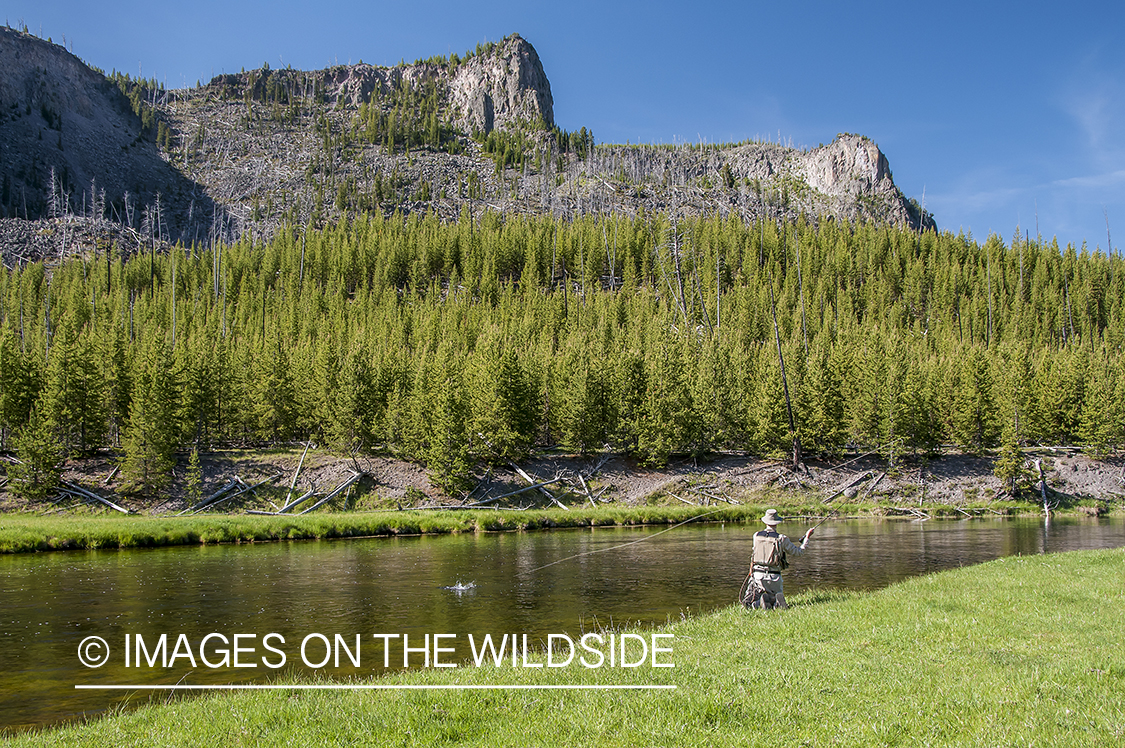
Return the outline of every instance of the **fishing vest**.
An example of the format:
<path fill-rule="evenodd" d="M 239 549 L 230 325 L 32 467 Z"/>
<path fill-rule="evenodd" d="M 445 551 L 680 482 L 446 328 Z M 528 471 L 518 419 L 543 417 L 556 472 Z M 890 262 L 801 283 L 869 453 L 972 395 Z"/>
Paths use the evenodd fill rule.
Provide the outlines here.
<path fill-rule="evenodd" d="M 763 530 L 756 533 L 754 537 L 752 556 L 752 565 L 757 566 L 768 567 L 772 570 L 785 570 L 788 566 L 785 553 L 781 545 L 781 540 L 783 536 L 776 532 Z"/>

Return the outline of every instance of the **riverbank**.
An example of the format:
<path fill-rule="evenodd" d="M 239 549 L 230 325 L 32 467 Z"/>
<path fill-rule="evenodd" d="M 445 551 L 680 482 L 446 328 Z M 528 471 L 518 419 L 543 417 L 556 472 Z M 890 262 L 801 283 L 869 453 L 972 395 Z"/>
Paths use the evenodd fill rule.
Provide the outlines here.
<path fill-rule="evenodd" d="M 188 455 L 179 455 L 173 483 L 159 496 L 126 496 L 117 470 L 118 456 L 107 452 L 67 462 L 64 479 L 136 513 L 161 516 L 177 514 L 214 498 L 204 511 L 228 514 L 276 510 L 292 499 L 309 497 L 292 511 L 299 512 L 327 498 L 318 513 L 346 510 L 383 510 L 481 503 L 513 509 L 555 507 L 554 500 L 573 508 L 592 506 L 789 505 L 813 504 L 836 495 L 869 508 L 914 507 L 926 512 L 991 507 L 1001 511 L 1016 497 L 1030 508 L 1040 504 L 1039 490 L 1025 482 L 1019 497 L 1011 496 L 993 473 L 995 458 L 948 451 L 929 457 L 901 455 L 893 467 L 876 453 L 845 455 L 832 459 L 809 457 L 799 472 L 792 472 L 784 461 L 731 453 L 711 455 L 708 459 L 676 458 L 663 468 L 649 467 L 628 456 L 606 452 L 586 456 L 551 452 L 538 454 L 515 465 L 479 466 L 466 493 L 448 495 L 434 485 L 421 465 L 381 454 L 345 459 L 321 449 L 292 446 L 265 450 L 228 450 L 200 454 L 197 487 L 193 488 Z M 1125 456 L 1111 456 L 1097 461 L 1075 449 L 1027 449 L 1024 456 L 1042 461 L 1051 501 L 1058 509 L 1100 513 L 1125 508 Z M 17 512 L 72 516 L 113 510 L 77 494 L 31 503 L 0 488 L 0 513 Z M 333 497 L 327 496 L 358 472 L 364 479 Z M 529 490 L 528 479 L 543 485 L 542 491 Z"/>
<path fill-rule="evenodd" d="M 811 525 L 824 518 L 889 516 L 887 507 L 836 502 L 826 507 L 822 502 L 800 503 L 782 501 L 750 505 L 672 506 L 660 505 L 583 507 L 518 511 L 486 509 L 420 511 L 329 512 L 299 516 L 234 515 L 208 514 L 182 517 L 103 514 L 48 516 L 16 513 L 0 514 L 0 553 L 112 549 L 261 542 L 493 532 L 518 532 L 585 527 L 670 526 L 690 522 L 725 522 L 756 525 L 767 507 L 780 507 L 785 517 Z M 1014 516 L 1037 511 L 1035 506 L 1013 502 L 993 503 L 987 511 L 975 507 L 976 517 Z M 967 517 L 969 510 L 951 507 L 930 507 L 928 517 Z"/>
<path fill-rule="evenodd" d="M 358 513 L 327 513 L 302 516 L 206 515 L 178 517 L 115 516 L 101 515 L 47 517 L 25 514 L 0 514 L 0 554 L 57 550 L 87 550 L 203 544 L 264 542 L 295 540 L 518 531 L 599 526 L 673 525 L 694 520 L 716 522 L 757 522 L 765 509 L 755 506 L 733 506 L 700 508 L 651 506 L 621 507 L 512 511 L 482 509 L 423 511 L 413 510 Z M 809 511 L 819 511 L 814 507 L 804 507 Z"/>
<path fill-rule="evenodd" d="M 1042 514 L 1038 491 L 1023 491 L 1018 498 L 1005 493 L 992 473 L 990 459 L 954 454 L 915 463 L 906 459 L 892 472 L 878 456 L 864 455 L 827 462 L 812 459 L 796 474 L 781 463 L 745 455 L 720 455 L 711 461 L 678 460 L 661 469 L 648 468 L 620 455 L 542 455 L 524 463 L 485 470 L 470 493 L 454 498 L 434 489 L 419 465 L 382 456 L 346 460 L 318 450 L 281 449 L 207 454 L 202 461 L 203 485 L 194 500 L 177 484 L 167 496 L 145 503 L 113 495 L 114 465 L 105 455 L 72 464 L 66 479 L 138 512 L 127 517 L 77 494 L 66 501 L 35 506 L 12 501 L 0 502 L 0 553 L 79 549 L 119 548 L 352 537 L 534 530 L 547 528 L 625 525 L 670 525 L 697 517 L 704 521 L 755 522 L 766 507 L 777 507 L 788 516 L 908 516 L 920 518 Z M 1058 452 L 1044 458 L 1052 507 L 1061 514 L 1100 515 L 1125 511 L 1125 497 L 1118 492 L 1125 469 L 1119 458 L 1097 461 L 1080 454 Z M 298 496 L 308 500 L 286 515 L 268 515 Z M 359 472 L 365 477 L 346 490 L 332 491 L 347 484 Z M 322 501 L 328 502 L 306 515 L 295 514 Z M 529 480 L 543 489 L 531 491 Z"/>
<path fill-rule="evenodd" d="M 76 725 L 11 737 L 12 746 L 243 745 L 628 745 L 977 745 L 1094 746 L 1119 744 L 1125 736 L 1125 664 L 1119 633 L 1125 629 L 1125 588 L 1121 584 L 1125 549 L 1012 558 L 917 578 L 871 593 L 811 593 L 795 597 L 791 611 L 764 613 L 733 608 L 666 626 L 661 632 L 674 634 L 672 669 L 472 668 L 410 673 L 370 682 L 386 685 L 675 685 L 674 691 L 261 691 L 169 701 L 160 693 L 149 706 Z"/>

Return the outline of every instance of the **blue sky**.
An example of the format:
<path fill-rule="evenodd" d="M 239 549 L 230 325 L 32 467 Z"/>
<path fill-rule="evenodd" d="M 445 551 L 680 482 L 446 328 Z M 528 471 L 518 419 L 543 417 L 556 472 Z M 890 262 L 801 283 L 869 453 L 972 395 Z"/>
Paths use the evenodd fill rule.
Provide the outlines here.
<path fill-rule="evenodd" d="M 767 137 L 806 147 L 828 142 L 840 131 L 870 136 L 886 154 L 901 190 L 926 203 L 942 230 L 963 230 L 982 240 L 995 231 L 1008 243 L 1018 227 L 1066 242 L 1106 248 L 1106 215 L 1116 248 L 1125 234 L 1125 8 L 1121 2 L 1025 2 L 853 3 L 812 1 L 704 3 L 695 8 L 683 3 L 536 2 L 362 2 L 327 0 L 317 3 L 195 0 L 189 3 L 4 0 L 5 19 L 62 42 L 90 64 L 160 79 L 169 87 L 191 85 L 220 73 L 269 64 L 310 70 L 348 61 L 384 64 L 465 50 L 516 31 L 537 48 L 552 86 L 557 124 L 568 129 L 589 126 L 599 142 L 726 141 Z"/>

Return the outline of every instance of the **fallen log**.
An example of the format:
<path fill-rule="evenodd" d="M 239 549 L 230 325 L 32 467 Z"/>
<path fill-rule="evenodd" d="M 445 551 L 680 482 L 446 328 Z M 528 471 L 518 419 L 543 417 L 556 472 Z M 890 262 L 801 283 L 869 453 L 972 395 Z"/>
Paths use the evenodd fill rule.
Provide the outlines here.
<path fill-rule="evenodd" d="M 513 462 L 508 462 L 509 465 L 515 473 L 525 480 L 528 484 L 532 485 L 538 483 Z M 542 487 L 538 487 L 537 490 L 555 504 L 565 510 L 569 509 L 560 502 L 548 491 Z M 478 435 L 484 443 L 495 451 L 495 446 L 479 431 Z"/>
<path fill-rule="evenodd" d="M 741 505 L 741 503 L 728 497 L 718 494 L 703 493 L 702 495 L 706 496 L 712 500 L 721 501 L 733 505 Z"/>
<path fill-rule="evenodd" d="M 1041 460 L 1037 458 L 1034 462 L 1039 476 L 1039 485 L 1043 506 L 1044 514 L 1049 517 L 1051 510 L 1048 499 L 1046 479 Z"/>
<path fill-rule="evenodd" d="M 63 480 L 59 482 L 73 492 L 107 506 L 119 512 L 130 515 L 131 511 L 109 500 L 68 481 Z"/>
<path fill-rule="evenodd" d="M 486 499 L 467 505 L 461 505 L 465 508 L 475 508 L 512 496 L 539 489 L 539 488 L 559 482 L 562 479 L 557 477 L 551 480 L 524 487 L 498 496 Z"/>
<path fill-rule="evenodd" d="M 363 477 L 363 473 L 354 473 L 353 476 L 342 483 L 323 498 L 308 508 L 298 514 L 298 516 L 311 512 L 330 501 Z"/>
<path fill-rule="evenodd" d="M 843 494 L 849 489 L 872 477 L 872 471 L 867 471 L 839 490 L 831 496 L 823 501 L 822 503 L 827 504 L 829 503 L 839 496 Z"/>
<path fill-rule="evenodd" d="M 175 516 L 181 516 L 185 514 L 197 512 L 237 486 L 236 479 L 230 479 L 224 486 L 214 493 L 202 500 L 196 505 L 180 512 Z"/>
<path fill-rule="evenodd" d="M 485 474 L 469 493 L 465 496 L 461 503 L 464 505 L 479 488 L 491 480 L 491 468 L 488 468 Z"/>
<path fill-rule="evenodd" d="M 578 474 L 578 479 L 584 492 L 592 507 L 596 506 L 593 500 L 592 495 L 581 473 Z"/>
<path fill-rule="evenodd" d="M 881 472 L 879 476 L 875 480 L 867 489 L 864 494 L 864 498 L 869 497 L 877 486 L 883 479 L 886 475 L 886 472 Z"/>
<path fill-rule="evenodd" d="M 311 444 L 311 439 L 306 444 L 306 445 L 292 478 L 285 500 L 287 504 L 291 500 L 293 491 L 306 455 Z"/>
<path fill-rule="evenodd" d="M 552 494 L 541 486 L 536 489 L 543 495 L 556 505 L 565 510 L 569 509 L 563 504 Z M 510 467 L 523 479 L 530 484 L 535 484 L 536 482 L 530 475 L 513 463 L 509 463 Z"/>
<path fill-rule="evenodd" d="M 235 480 L 237 480 L 239 484 L 244 486 L 243 490 L 215 501 L 211 504 L 192 512 L 193 515 L 201 512 L 205 509 L 212 509 L 216 506 L 244 495 L 265 484 L 275 480 L 282 475 L 279 473 L 253 485 L 247 485 L 241 479 L 236 476 Z"/>
<path fill-rule="evenodd" d="M 277 510 L 276 514 L 280 514 L 284 513 L 307 500 L 316 494 L 314 489 L 310 489 L 308 492 Z"/>
<path fill-rule="evenodd" d="M 586 478 L 593 478 L 601 469 L 606 464 L 610 461 L 612 455 L 605 455 L 594 467 L 586 471 L 578 473 L 580 476 L 584 476 Z"/>

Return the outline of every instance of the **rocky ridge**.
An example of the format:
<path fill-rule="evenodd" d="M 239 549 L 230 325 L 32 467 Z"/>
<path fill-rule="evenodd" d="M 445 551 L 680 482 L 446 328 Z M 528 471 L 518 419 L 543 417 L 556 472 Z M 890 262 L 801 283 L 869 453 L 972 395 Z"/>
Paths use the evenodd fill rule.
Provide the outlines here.
<path fill-rule="evenodd" d="M 314 71 L 260 69 L 219 76 L 196 88 L 167 91 L 142 82 L 111 80 L 59 46 L 24 33 L 0 27 L 0 152 L 3 156 L 0 218 L 8 219 L 0 237 L 6 263 L 116 244 L 123 252 L 173 242 L 205 243 L 248 235 L 268 238 L 284 225 L 319 225 L 359 211 L 431 212 L 452 220 L 464 211 L 564 215 L 608 211 L 630 214 L 664 211 L 683 216 L 715 211 L 751 218 L 870 221 L 931 228 L 934 222 L 895 187 L 886 158 L 872 141 L 858 135 L 842 135 L 828 145 L 805 151 L 767 142 L 726 145 L 630 146 L 594 145 L 591 132 L 566 133 L 555 127 L 551 86 L 533 46 L 516 34 L 465 54 L 384 68 L 363 63 Z M 11 222 L 56 220 L 51 230 L 24 229 Z"/>

